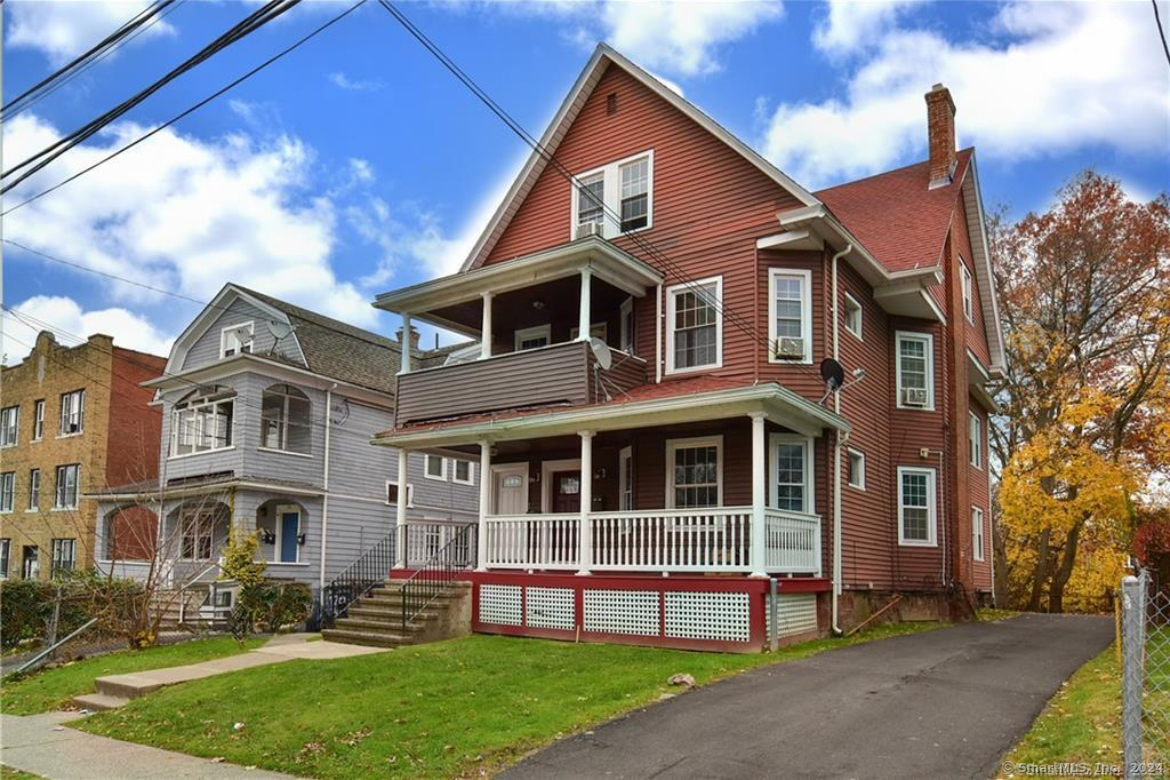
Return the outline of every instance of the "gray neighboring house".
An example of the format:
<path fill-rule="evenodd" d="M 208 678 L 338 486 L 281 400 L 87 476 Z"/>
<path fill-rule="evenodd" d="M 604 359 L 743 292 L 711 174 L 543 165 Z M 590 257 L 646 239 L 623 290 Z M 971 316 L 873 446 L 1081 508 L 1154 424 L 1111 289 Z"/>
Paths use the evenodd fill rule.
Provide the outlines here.
<path fill-rule="evenodd" d="M 394 533 L 398 500 L 406 499 L 411 561 L 435 550 L 461 526 L 478 520 L 478 463 L 436 456 L 410 459 L 406 490 L 398 484 L 398 451 L 369 444 L 373 435 L 392 428 L 396 376 L 401 365 L 401 341 L 360 329 L 234 284 L 228 284 L 184 331 L 171 350 L 164 375 L 143 384 L 154 389 L 163 411 L 159 481 L 109 487 L 91 497 L 99 499 L 98 568 L 131 577 L 149 577 L 151 561 L 173 587 L 213 581 L 219 574 L 217 563 L 231 526 L 259 532 L 269 577 L 307 582 L 316 593 L 366 551 Z M 455 348 L 420 350 L 413 335 L 411 361 L 424 366 L 441 365 Z M 142 521 L 144 511 L 161 520 Z"/>

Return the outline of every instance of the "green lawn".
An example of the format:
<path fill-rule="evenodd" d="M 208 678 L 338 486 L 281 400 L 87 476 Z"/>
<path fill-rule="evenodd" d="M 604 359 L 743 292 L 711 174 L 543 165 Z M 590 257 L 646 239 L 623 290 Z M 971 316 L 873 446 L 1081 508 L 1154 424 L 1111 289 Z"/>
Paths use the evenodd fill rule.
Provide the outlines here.
<path fill-rule="evenodd" d="M 535 747 L 653 701 L 670 690 L 665 681 L 676 672 L 690 674 L 701 684 L 760 665 L 804 657 L 832 648 L 934 628 L 938 623 L 880 626 L 845 640 L 818 640 L 786 648 L 775 654 L 712 654 L 617 645 L 583 644 L 479 635 L 379 654 L 332 661 L 297 661 L 233 673 L 172 687 L 134 701 L 124 708 L 87 719 L 79 727 L 95 733 L 207 757 L 221 756 L 234 763 L 323 778 L 366 776 L 405 777 L 447 777 L 500 769 Z"/>
<path fill-rule="evenodd" d="M 1121 722 L 1120 671 L 1115 650 L 1112 646 L 1076 672 L 1050 701 L 1031 729 L 1006 757 L 1004 761 L 1018 764 L 1094 763 L 1122 764 L 1122 753 L 1120 740 Z"/>
<path fill-rule="evenodd" d="M 0 710 L 7 714 L 24 715 L 60 709 L 69 705 L 74 696 L 94 692 L 94 679 L 102 676 L 184 665 L 232 655 L 243 651 L 230 636 L 189 641 L 137 651 L 128 650 L 97 656 L 32 674 L 20 680 L 4 683 L 0 693 Z M 260 646 L 267 640 L 255 637 L 245 642 L 244 651 Z"/>
<path fill-rule="evenodd" d="M 44 780 L 40 776 L 0 764 L 0 780 Z"/>

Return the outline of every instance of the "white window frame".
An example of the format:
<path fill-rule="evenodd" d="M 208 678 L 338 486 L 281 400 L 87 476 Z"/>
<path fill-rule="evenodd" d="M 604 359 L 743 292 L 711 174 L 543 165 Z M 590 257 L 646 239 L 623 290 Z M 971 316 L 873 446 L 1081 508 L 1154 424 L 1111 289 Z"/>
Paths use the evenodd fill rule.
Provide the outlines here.
<path fill-rule="evenodd" d="M 863 341 L 864 317 L 864 310 L 860 302 L 848 292 L 844 292 L 843 319 L 842 323 L 846 331 L 856 337 L 859 341 Z M 856 314 L 856 330 L 850 324 L 851 311 Z"/>
<path fill-rule="evenodd" d="M 973 559 L 982 563 L 985 559 L 984 521 L 985 521 L 983 508 L 971 506 L 972 532 L 972 541 Z"/>
<path fill-rule="evenodd" d="M 260 443 L 257 450 L 307 457 L 313 457 L 312 426 L 312 402 L 306 393 L 285 382 L 265 388 L 261 394 L 260 427 Z M 305 403 L 308 408 L 303 426 L 306 430 L 308 449 L 304 453 L 288 448 L 290 428 L 300 425 L 290 422 L 290 407 L 293 400 Z M 266 395 L 278 396 L 283 400 L 280 417 L 274 420 L 264 416 L 263 400 Z M 279 422 L 280 431 L 278 437 L 282 446 L 274 446 L 265 443 L 268 422 Z M 286 387 L 300 391 L 301 395 L 295 395 L 274 388 Z"/>
<path fill-rule="evenodd" d="M 82 435 L 84 433 L 85 417 L 86 393 L 85 388 L 74 390 L 60 394 L 60 415 L 57 438 L 64 438 Z M 77 430 L 68 432 L 65 430 L 66 422 L 74 416 L 75 402 L 76 404 Z M 66 399 L 70 399 L 69 414 L 66 416 Z"/>
<path fill-rule="evenodd" d="M 779 464 L 776 451 L 779 444 L 802 444 L 804 449 L 804 487 L 805 505 L 802 510 L 795 510 L 805 514 L 815 514 L 816 508 L 815 497 L 814 442 L 812 438 L 790 433 L 769 433 L 768 460 L 768 507 L 780 511 L 795 511 L 793 510 L 780 510 L 778 506 L 778 473 Z"/>
<path fill-rule="evenodd" d="M 964 313 L 968 321 L 974 325 L 973 276 L 960 256 L 960 270 L 962 294 Z"/>
<path fill-rule="evenodd" d="M 897 394 L 895 406 L 899 409 L 907 409 L 919 411 L 935 411 L 934 355 L 933 338 L 932 334 L 912 331 L 896 331 L 895 347 L 896 389 Z M 926 376 L 927 404 L 921 407 L 904 405 L 903 400 L 902 369 L 902 354 L 901 347 L 902 341 L 915 340 L 924 342 L 926 346 L 925 353 L 926 360 L 925 370 Z"/>
<path fill-rule="evenodd" d="M 440 455 L 436 455 L 428 453 L 424 453 L 423 474 L 425 479 L 444 482 L 448 480 L 447 458 Z M 429 467 L 432 458 L 440 460 L 440 474 L 437 476 L 431 474 Z"/>
<path fill-rule="evenodd" d="M 812 274 L 808 269 L 770 268 L 768 278 L 768 314 L 769 362 L 777 364 L 811 364 L 813 352 L 812 313 Z M 776 280 L 781 277 L 796 277 L 801 280 L 802 288 L 801 313 L 801 330 L 804 343 L 804 356 L 799 359 L 776 357 L 775 350 L 779 337 L 776 326 Z"/>
<path fill-rule="evenodd" d="M 634 309 L 634 299 L 631 295 L 621 304 L 619 312 L 619 332 L 620 338 L 619 349 L 627 354 L 636 355 L 636 321 L 633 317 Z"/>
<path fill-rule="evenodd" d="M 620 511 L 632 511 L 634 507 L 634 488 L 632 446 L 626 446 L 619 451 L 618 468 L 619 481 L 618 506 Z M 629 499 L 627 503 L 627 493 Z M 626 468 L 629 463 L 629 469 Z"/>
<path fill-rule="evenodd" d="M 14 512 L 16 491 L 16 472 L 14 471 L 0 473 L 0 514 L 8 514 Z"/>
<path fill-rule="evenodd" d="M 898 523 L 898 541 L 900 546 L 937 547 L 937 521 L 938 517 L 937 496 L 937 472 L 934 468 L 899 466 L 897 470 L 897 501 Z M 909 539 L 905 536 L 904 515 L 903 474 L 921 474 L 927 476 L 927 508 L 928 512 L 927 523 L 928 540 Z"/>
<path fill-rule="evenodd" d="M 237 437 L 236 427 L 238 418 L 235 410 L 236 395 L 217 395 L 205 400 L 196 398 L 189 402 L 181 402 L 174 405 L 171 411 L 170 451 L 169 459 L 193 457 L 213 452 L 222 452 L 234 449 Z M 181 426 L 180 422 L 183 412 L 193 412 L 207 406 L 217 406 L 225 403 L 233 404 L 228 436 L 230 443 L 205 449 L 196 449 L 193 443 L 191 452 L 179 454 L 178 450 Z M 192 440 L 196 442 L 204 438 L 203 424 L 205 417 L 198 414 L 194 419 L 198 422 L 192 435 Z M 213 411 L 213 419 L 217 416 L 217 412 Z"/>
<path fill-rule="evenodd" d="M 196 512 L 188 515 L 180 515 L 179 560 L 186 561 L 210 561 L 216 557 L 216 551 L 214 545 L 215 526 L 214 515 L 208 512 Z M 188 523 L 194 523 L 193 532 L 192 557 L 184 557 L 183 548 L 187 534 Z M 208 557 L 200 557 L 200 541 L 203 537 L 208 539 Z"/>
<path fill-rule="evenodd" d="M 847 484 L 851 488 L 862 491 L 866 491 L 866 457 L 864 452 L 853 448 L 847 448 L 847 454 L 849 465 L 849 475 Z M 856 458 L 859 468 L 854 469 L 854 458 Z M 859 474 L 860 478 L 857 482 L 855 480 Z"/>
<path fill-rule="evenodd" d="M 295 513 L 297 517 L 297 537 L 302 533 L 303 519 L 303 512 L 300 506 L 293 504 L 286 504 L 275 507 L 274 522 L 274 534 L 275 540 L 273 545 L 272 560 L 268 562 L 274 565 L 296 565 L 301 564 L 300 558 L 301 546 L 299 542 L 295 545 L 296 552 L 294 561 L 281 561 L 279 557 L 282 544 L 283 529 L 282 514 Z"/>
<path fill-rule="evenodd" d="M 251 354 L 254 348 L 254 340 L 255 336 L 254 321 L 247 321 L 224 327 L 221 330 L 220 348 L 219 357 L 223 359 L 245 353 Z M 234 352 L 230 357 L 227 353 L 229 347 L 228 340 L 230 335 L 236 343 L 232 346 Z M 246 329 L 248 334 L 248 339 L 244 342 L 235 335 Z"/>
<path fill-rule="evenodd" d="M 570 228 L 569 232 L 570 240 L 577 239 L 579 193 L 577 182 L 601 173 L 603 177 L 603 197 L 602 236 L 608 239 L 649 230 L 654 226 L 654 149 L 649 149 L 601 166 L 573 174 L 574 181 L 569 182 L 571 193 Z M 620 169 L 627 164 L 638 161 L 644 157 L 648 159 L 647 204 L 647 226 L 624 232 L 620 230 L 621 203 L 621 184 Z"/>
<path fill-rule="evenodd" d="M 604 322 L 596 322 L 591 324 L 590 329 L 591 338 L 598 338 L 608 343 L 608 323 Z M 577 339 L 579 334 L 579 327 L 575 326 L 570 329 L 570 341 Z"/>
<path fill-rule="evenodd" d="M 20 405 L 13 405 L 0 409 L 0 448 L 8 448 L 17 446 L 19 442 L 19 429 Z M 11 439 L 9 439 L 9 433 L 11 433 Z"/>
<path fill-rule="evenodd" d="M 8 579 L 11 551 L 11 538 L 0 538 L 0 579 Z"/>
<path fill-rule="evenodd" d="M 723 355 L 723 304 L 723 276 L 719 275 L 672 285 L 666 289 L 667 310 L 666 315 L 666 374 L 672 375 L 702 372 L 721 368 Z M 682 292 L 694 292 L 696 287 L 700 288 L 711 284 L 715 284 L 716 344 L 716 358 L 714 363 L 682 368 L 675 368 L 675 304 L 678 294 Z"/>
<path fill-rule="evenodd" d="M 451 481 L 457 484 L 470 485 L 475 485 L 475 465 L 473 461 L 460 458 L 453 458 L 451 464 Z M 466 464 L 468 471 L 467 479 L 460 479 L 458 473 L 460 464 Z"/>
<path fill-rule="evenodd" d="M 969 448 L 969 464 L 976 469 L 982 470 L 983 452 L 982 418 L 973 411 L 969 411 L 969 424 L 968 428 Z"/>
<path fill-rule="evenodd" d="M 45 409 L 46 405 L 45 399 L 39 399 L 34 402 L 34 421 L 32 442 L 40 442 L 43 438 Z"/>
<path fill-rule="evenodd" d="M 77 538 L 56 537 L 51 539 L 50 556 L 50 570 L 51 576 L 62 570 L 67 571 L 75 571 L 77 563 Z M 63 568 L 58 565 L 64 558 L 58 553 L 63 549 L 68 549 L 70 555 L 68 559 L 69 564 L 68 568 Z"/>
<path fill-rule="evenodd" d="M 544 324 L 516 330 L 514 333 L 514 351 L 518 352 L 523 351 L 530 351 L 542 347 L 534 347 L 522 350 L 521 345 L 524 340 L 543 336 L 546 340 L 545 346 L 552 346 L 551 328 L 551 324 Z"/>
<path fill-rule="evenodd" d="M 80 464 L 62 464 L 55 467 L 54 494 L 54 504 L 53 508 L 55 511 L 74 510 L 79 507 L 81 490 L 81 469 Z M 73 500 L 72 504 L 61 504 L 62 492 L 62 474 L 68 475 L 68 469 L 74 469 L 75 477 L 75 484 Z M 67 493 L 68 480 L 67 475 L 64 484 Z"/>
<path fill-rule="evenodd" d="M 41 477 L 42 472 L 40 468 L 31 468 L 29 474 L 29 500 L 26 508 L 26 512 L 35 512 L 39 511 L 39 500 Z"/>
<path fill-rule="evenodd" d="M 714 446 L 716 450 L 717 466 L 716 475 L 717 498 L 715 507 L 723 507 L 724 473 L 724 459 L 723 438 L 722 434 L 717 436 L 697 437 L 666 440 L 665 445 L 666 484 L 665 493 L 666 508 L 675 510 L 675 491 L 674 470 L 675 454 L 677 450 L 693 448 Z"/>
<path fill-rule="evenodd" d="M 397 480 L 386 480 L 386 490 L 384 494 L 384 503 L 388 506 L 396 506 L 396 502 L 389 501 L 389 487 L 392 485 L 398 488 L 399 484 Z M 407 508 L 414 508 L 413 495 L 413 483 L 408 482 L 406 488 L 406 504 Z M 402 491 L 399 489 L 399 498 L 402 498 Z"/>

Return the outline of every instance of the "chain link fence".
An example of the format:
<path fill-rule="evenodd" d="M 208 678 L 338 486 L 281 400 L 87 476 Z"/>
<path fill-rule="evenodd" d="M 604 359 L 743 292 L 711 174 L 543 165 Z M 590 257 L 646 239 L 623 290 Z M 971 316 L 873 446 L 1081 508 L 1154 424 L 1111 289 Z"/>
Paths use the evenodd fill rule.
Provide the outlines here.
<path fill-rule="evenodd" d="M 1123 710 L 1123 741 L 1126 778 L 1146 777 L 1150 774 L 1143 765 L 1158 764 L 1166 765 L 1170 757 L 1170 583 L 1162 583 L 1149 571 L 1144 570 L 1136 577 L 1126 577 L 1122 584 L 1122 619 L 1121 623 Z"/>

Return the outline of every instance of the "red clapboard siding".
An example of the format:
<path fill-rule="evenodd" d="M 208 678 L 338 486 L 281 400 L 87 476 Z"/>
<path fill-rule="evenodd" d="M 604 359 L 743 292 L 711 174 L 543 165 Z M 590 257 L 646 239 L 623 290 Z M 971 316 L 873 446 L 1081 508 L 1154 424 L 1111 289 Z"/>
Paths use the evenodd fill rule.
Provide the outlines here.
<path fill-rule="evenodd" d="M 961 257 L 972 277 L 974 325 L 969 324 L 964 314 L 956 318 L 955 322 L 961 323 L 965 329 L 966 344 L 985 366 L 990 366 L 990 353 L 987 336 L 986 323 L 982 308 L 982 301 L 975 271 L 973 253 L 968 230 L 964 200 L 960 193 L 952 223 L 953 236 Z"/>

